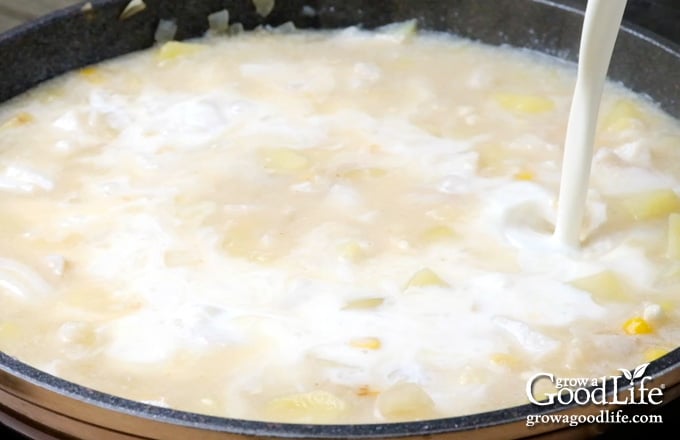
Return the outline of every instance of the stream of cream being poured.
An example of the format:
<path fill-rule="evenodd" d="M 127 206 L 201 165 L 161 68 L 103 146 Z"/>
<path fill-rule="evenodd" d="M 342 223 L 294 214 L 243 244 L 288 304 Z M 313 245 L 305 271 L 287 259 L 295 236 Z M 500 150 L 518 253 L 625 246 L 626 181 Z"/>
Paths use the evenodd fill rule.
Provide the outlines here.
<path fill-rule="evenodd" d="M 578 249 L 580 242 L 580 233 L 589 183 L 595 133 L 600 102 L 608 68 L 627 0 L 588 0 L 581 37 L 577 78 L 570 113 L 565 141 L 556 226 L 554 236 L 559 245 Z"/>

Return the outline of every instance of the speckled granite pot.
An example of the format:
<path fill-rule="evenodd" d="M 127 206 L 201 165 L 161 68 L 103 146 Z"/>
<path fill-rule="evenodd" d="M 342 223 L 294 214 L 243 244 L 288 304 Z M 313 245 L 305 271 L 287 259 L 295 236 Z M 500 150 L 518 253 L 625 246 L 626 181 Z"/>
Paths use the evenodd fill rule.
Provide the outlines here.
<path fill-rule="evenodd" d="M 110 396 L 70 383 L 34 369 L 0 352 L 0 421 L 34 438 L 128 439 L 323 438 L 381 438 L 504 439 L 537 436 L 545 438 L 588 438 L 604 430 L 607 426 L 538 425 L 532 428 L 526 427 L 526 416 L 536 414 L 598 414 L 600 407 L 539 407 L 528 405 L 468 416 L 408 423 L 361 425 L 309 425 L 268 423 L 218 418 L 160 408 Z M 200 35 L 207 28 L 207 14 L 227 7 L 234 21 L 241 21 L 248 29 L 263 23 L 249 0 L 146 0 L 147 10 L 121 22 L 118 17 L 129 0 L 92 0 L 93 10 L 81 10 L 82 4 L 56 13 L 0 36 L 0 101 L 7 100 L 44 80 L 72 69 L 150 46 L 159 18 L 175 18 L 179 26 L 178 39 Z M 584 0 L 279 0 L 265 23 L 275 25 L 291 20 L 299 27 L 330 28 L 357 24 L 368 27 L 416 17 L 423 28 L 452 32 L 493 44 L 508 44 L 536 49 L 571 60 L 576 59 Z M 667 40 L 627 25 L 619 36 L 610 75 L 636 91 L 648 94 L 673 115 L 680 117 L 680 48 Z M 646 373 L 653 378 L 649 386 L 664 386 L 665 403 L 680 395 L 680 348 L 649 365 Z M 622 409 L 629 414 L 646 414 L 655 408 L 631 406 Z M 303 5 L 313 7 L 317 15 L 302 14 Z"/>

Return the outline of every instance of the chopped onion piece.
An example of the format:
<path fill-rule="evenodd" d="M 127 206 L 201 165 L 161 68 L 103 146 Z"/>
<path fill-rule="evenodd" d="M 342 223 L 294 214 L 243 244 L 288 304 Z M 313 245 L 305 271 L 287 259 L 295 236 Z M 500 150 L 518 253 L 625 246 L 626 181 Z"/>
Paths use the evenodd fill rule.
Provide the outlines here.
<path fill-rule="evenodd" d="M 317 15 L 318 15 L 316 10 L 312 7 L 308 5 L 304 5 L 306 6 L 303 6 L 301 11 L 301 15 L 308 17 L 313 17 Z"/>
<path fill-rule="evenodd" d="M 158 25 L 154 36 L 156 43 L 162 44 L 174 39 L 177 31 L 177 25 L 174 20 L 161 19 Z"/>
<path fill-rule="evenodd" d="M 273 29 L 273 32 L 283 34 L 291 33 L 295 31 L 296 30 L 296 26 L 295 25 L 292 21 L 288 21 Z"/>
<path fill-rule="evenodd" d="M 260 16 L 265 17 L 269 15 L 273 9 L 275 5 L 275 0 L 252 0 L 255 7 L 256 11 Z"/>
<path fill-rule="evenodd" d="M 379 27 L 375 30 L 383 36 L 395 41 L 396 42 L 401 43 L 410 39 L 416 35 L 418 27 L 416 18 L 410 20 L 393 23 Z"/>
<path fill-rule="evenodd" d="M 229 19 L 230 17 L 228 9 L 224 9 L 213 13 L 208 16 L 209 27 L 209 31 L 219 34 L 223 34 L 227 32 L 229 28 Z"/>
<path fill-rule="evenodd" d="M 237 35 L 243 33 L 245 30 L 243 24 L 239 22 L 238 22 L 231 24 L 228 31 L 229 35 Z"/>
<path fill-rule="evenodd" d="M 123 11 L 120 16 L 120 20 L 124 20 L 128 19 L 137 14 L 145 10 L 147 6 L 143 0 L 131 0 L 127 5 Z"/>
<path fill-rule="evenodd" d="M 0 293 L 7 291 L 16 296 L 27 299 L 34 295 L 45 295 L 49 294 L 51 287 L 35 270 L 24 264 L 12 259 L 0 258 Z"/>

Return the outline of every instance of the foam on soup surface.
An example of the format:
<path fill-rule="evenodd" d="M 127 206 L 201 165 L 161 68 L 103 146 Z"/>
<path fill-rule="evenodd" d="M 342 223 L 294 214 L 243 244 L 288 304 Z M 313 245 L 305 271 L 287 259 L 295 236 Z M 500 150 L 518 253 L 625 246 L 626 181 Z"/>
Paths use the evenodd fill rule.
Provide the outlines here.
<path fill-rule="evenodd" d="M 551 246 L 563 140 L 575 75 L 574 67 L 527 51 L 490 47 L 437 34 L 372 33 L 349 29 L 337 32 L 248 33 L 237 36 L 168 44 L 66 75 L 0 106 L 0 349 L 32 365 L 69 380 L 124 397 L 185 410 L 248 419 L 327 423 L 381 422 L 468 414 L 527 402 L 526 379 L 541 371 L 561 377 L 598 377 L 647 362 L 675 348 L 680 337 L 679 297 L 680 277 L 680 125 L 651 102 L 609 83 L 603 103 L 581 252 L 568 254 Z"/>

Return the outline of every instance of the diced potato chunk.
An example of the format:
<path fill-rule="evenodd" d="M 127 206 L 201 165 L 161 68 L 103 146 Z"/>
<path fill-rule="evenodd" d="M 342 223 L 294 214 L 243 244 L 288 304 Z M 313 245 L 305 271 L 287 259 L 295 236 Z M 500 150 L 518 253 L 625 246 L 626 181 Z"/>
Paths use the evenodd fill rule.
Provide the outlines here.
<path fill-rule="evenodd" d="M 438 242 L 443 241 L 449 240 L 457 236 L 451 227 L 444 225 L 438 225 L 432 227 L 425 230 L 421 236 L 421 238 L 426 244 L 430 244 Z"/>
<path fill-rule="evenodd" d="M 495 100 L 503 109 L 529 114 L 536 114 L 548 112 L 553 110 L 555 106 L 552 100 L 543 96 L 506 93 L 494 95 Z"/>
<path fill-rule="evenodd" d="M 680 214 L 674 213 L 669 216 L 668 223 L 668 243 L 667 254 L 669 258 L 673 259 L 680 260 Z"/>
<path fill-rule="evenodd" d="M 603 118 L 603 127 L 609 131 L 625 131 L 635 127 L 635 126 L 643 123 L 643 112 L 636 103 L 629 99 L 621 99 L 616 102 L 612 108 Z"/>
<path fill-rule="evenodd" d="M 669 353 L 669 350 L 664 348 L 656 347 L 655 348 L 651 348 L 645 351 L 644 354 L 644 358 L 646 362 L 651 362 L 664 356 Z"/>
<path fill-rule="evenodd" d="M 174 41 L 170 41 L 163 44 L 159 50 L 158 59 L 160 61 L 169 61 L 181 57 L 195 54 L 204 49 L 204 46 L 199 44 Z"/>
<path fill-rule="evenodd" d="M 365 337 L 363 338 L 357 338 L 350 341 L 350 346 L 357 348 L 371 350 L 377 350 L 381 348 L 382 344 L 379 338 L 373 337 Z"/>
<path fill-rule="evenodd" d="M 261 16 L 265 17 L 269 15 L 275 6 L 275 0 L 252 0 L 257 13 Z"/>
<path fill-rule="evenodd" d="M 449 285 L 433 271 L 428 268 L 424 268 L 415 273 L 407 283 L 405 288 L 416 287 L 427 287 L 431 286 L 444 287 L 448 287 Z"/>
<path fill-rule="evenodd" d="M 316 390 L 311 392 L 294 394 L 273 399 L 267 404 L 267 413 L 276 420 L 291 422 L 305 422 L 309 423 L 318 422 L 322 422 L 339 421 L 348 408 L 347 404 L 344 400 L 332 393 L 321 390 Z"/>
<path fill-rule="evenodd" d="M 342 244 L 338 246 L 338 252 L 340 257 L 345 260 L 349 261 L 356 262 L 360 260 L 366 256 L 365 251 L 361 244 L 355 241 L 349 241 Z"/>
<path fill-rule="evenodd" d="M 378 307 L 384 303 L 384 298 L 363 298 L 351 301 L 346 304 L 343 308 L 345 310 L 360 310 L 373 309 Z"/>
<path fill-rule="evenodd" d="M 570 282 L 572 286 L 590 293 L 595 301 L 600 303 L 605 302 L 624 302 L 630 299 L 629 295 L 618 275 L 611 271 L 607 270 L 593 275 L 574 280 Z"/>
<path fill-rule="evenodd" d="M 286 148 L 271 148 L 262 151 L 262 158 L 267 169 L 274 172 L 285 174 L 290 174 L 305 170 L 310 166 L 311 162 L 307 156 L 301 152 Z"/>
<path fill-rule="evenodd" d="M 406 284 L 406 288 L 413 287 L 426 287 L 430 286 L 447 287 L 450 285 L 436 274 L 433 270 L 428 268 L 424 268 L 415 273 L 411 278 Z"/>
<path fill-rule="evenodd" d="M 641 317 L 633 317 L 625 322 L 623 325 L 623 329 L 625 333 L 629 335 L 633 335 L 648 334 L 653 332 L 652 326 L 645 320 Z"/>
<path fill-rule="evenodd" d="M 680 213 L 680 199 L 673 190 L 669 189 L 663 190 L 654 190 L 625 196 L 622 200 L 623 205 L 629 214 L 636 220 L 651 220 L 665 217 L 672 213 Z"/>
<path fill-rule="evenodd" d="M 435 411 L 435 403 L 427 393 L 417 384 L 408 382 L 400 382 L 380 393 L 376 400 L 376 406 L 380 414 L 385 418 L 389 420 L 413 420 L 424 419 L 432 416 Z"/>

